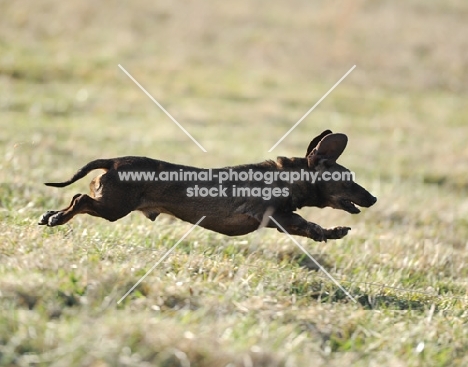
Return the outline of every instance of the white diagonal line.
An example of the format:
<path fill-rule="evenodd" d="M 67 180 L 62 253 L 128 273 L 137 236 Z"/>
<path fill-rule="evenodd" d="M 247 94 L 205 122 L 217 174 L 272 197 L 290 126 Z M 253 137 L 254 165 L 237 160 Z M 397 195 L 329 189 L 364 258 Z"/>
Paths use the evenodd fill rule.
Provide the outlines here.
<path fill-rule="evenodd" d="M 314 105 L 309 109 L 305 115 L 282 136 L 277 142 L 268 152 L 270 152 L 283 140 L 305 119 L 329 94 L 351 73 L 354 69 L 356 66 L 355 64 L 346 74 L 342 76 L 325 95 Z"/>
<path fill-rule="evenodd" d="M 315 264 L 329 279 L 333 282 L 345 293 L 347 297 L 355 303 L 357 303 L 357 302 L 346 289 L 344 289 L 336 279 L 329 273 L 326 270 L 320 263 L 316 261 L 308 251 L 300 244 L 271 216 L 268 217 L 288 236 Z"/>
<path fill-rule="evenodd" d="M 130 73 L 120 64 L 118 64 L 119 68 L 142 90 L 167 116 L 190 138 L 203 152 L 207 152 L 203 146 L 194 138 L 192 136 L 182 125 L 178 123 L 172 115 L 153 97 L 147 91 L 138 81 L 134 79 Z"/>
<path fill-rule="evenodd" d="M 119 304 L 138 286 L 156 267 L 178 246 L 181 241 L 185 239 L 186 236 L 192 232 L 192 230 L 196 228 L 206 217 L 207 216 L 202 216 L 198 222 L 193 225 L 179 240 L 176 244 L 161 257 L 146 273 L 146 274 L 141 277 L 137 282 L 117 303 L 118 304 Z"/>

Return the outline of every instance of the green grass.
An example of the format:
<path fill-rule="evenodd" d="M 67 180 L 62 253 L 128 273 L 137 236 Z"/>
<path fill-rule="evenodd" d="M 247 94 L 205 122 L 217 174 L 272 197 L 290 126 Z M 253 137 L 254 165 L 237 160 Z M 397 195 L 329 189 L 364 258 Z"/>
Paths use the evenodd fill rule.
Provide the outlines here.
<path fill-rule="evenodd" d="M 211 2 L 157 3 L 141 0 L 131 4 L 78 2 L 22 1 L 0 2 L 0 244 L 0 366 L 350 366 L 464 366 L 468 363 L 467 290 L 468 201 L 467 160 L 468 113 L 467 4 L 463 0 L 408 1 L 290 2 Z M 354 304 L 283 234 L 266 229 L 241 237 L 228 237 L 197 228 L 118 305 L 118 301 L 191 226 L 162 215 L 154 224 L 136 212 L 115 223 L 80 215 L 64 227 L 42 228 L 36 224 L 43 211 L 64 207 L 76 192 L 88 192 L 89 177 L 61 190 L 43 186 L 42 182 L 66 179 L 90 159 L 127 155 L 143 155 L 178 163 L 209 167 L 255 162 L 280 156 L 302 156 L 310 140 L 326 128 L 348 134 L 350 143 L 339 162 L 356 172 L 357 181 L 379 198 L 377 204 L 356 216 L 330 209 L 304 208 L 302 216 L 325 227 L 345 225 L 353 229 L 343 240 L 322 243 L 296 238 L 358 301 Z M 209 152 L 203 152 L 145 96 L 119 68 L 121 63 Z M 271 154 L 267 151 L 354 64 L 356 68 Z"/>

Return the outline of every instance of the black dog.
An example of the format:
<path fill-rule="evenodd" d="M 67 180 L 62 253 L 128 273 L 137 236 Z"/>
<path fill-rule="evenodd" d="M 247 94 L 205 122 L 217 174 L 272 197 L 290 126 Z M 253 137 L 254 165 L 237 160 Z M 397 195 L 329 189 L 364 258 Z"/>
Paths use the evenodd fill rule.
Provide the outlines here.
<path fill-rule="evenodd" d="M 230 236 L 243 235 L 258 229 L 261 224 L 279 230 L 278 225 L 267 216 L 271 215 L 289 234 L 303 236 L 319 241 L 342 238 L 349 232 L 349 226 L 326 229 L 305 220 L 293 211 L 305 206 L 330 207 L 356 214 L 361 211 L 354 204 L 368 208 L 378 200 L 350 178 L 350 171 L 335 162 L 347 146 L 347 135 L 335 134 L 328 130 L 312 140 L 307 150 L 306 158 L 294 158 L 278 157 L 276 162 L 272 161 L 211 170 L 212 177 L 225 177 L 228 170 L 231 174 L 222 187 L 217 182 L 200 179 L 199 175 L 204 169 L 173 164 L 144 157 L 125 157 L 92 161 L 79 170 L 70 180 L 62 183 L 45 183 L 49 186 L 64 187 L 82 178 L 92 170 L 101 169 L 107 171 L 91 181 L 91 195 L 76 194 L 67 208 L 59 211 L 47 211 L 38 224 L 52 226 L 62 225 L 72 219 L 75 215 L 85 213 L 112 221 L 118 220 L 133 211 L 141 211 L 153 222 L 159 214 L 166 213 L 193 224 L 205 216 L 199 226 Z M 257 174 L 281 177 L 280 173 L 315 174 L 315 181 L 301 179 L 294 182 L 280 179 L 268 183 L 249 180 L 239 180 L 238 175 L 242 172 L 253 172 Z M 179 175 L 189 172 L 196 180 L 186 181 L 156 180 L 163 173 Z M 128 173 L 154 173 L 153 179 L 138 180 Z"/>

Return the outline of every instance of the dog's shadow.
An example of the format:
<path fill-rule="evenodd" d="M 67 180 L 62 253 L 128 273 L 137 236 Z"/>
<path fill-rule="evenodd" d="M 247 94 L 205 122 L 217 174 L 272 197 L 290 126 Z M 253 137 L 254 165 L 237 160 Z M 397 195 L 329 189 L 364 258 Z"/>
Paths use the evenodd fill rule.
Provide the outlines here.
<path fill-rule="evenodd" d="M 292 263 L 297 263 L 301 267 L 306 269 L 310 271 L 320 271 L 319 263 L 322 268 L 328 270 L 333 270 L 337 268 L 333 263 L 330 256 L 327 254 L 321 253 L 311 254 L 313 260 L 299 249 L 293 248 L 285 248 L 278 252 L 277 257 L 280 262 L 286 261 Z"/>

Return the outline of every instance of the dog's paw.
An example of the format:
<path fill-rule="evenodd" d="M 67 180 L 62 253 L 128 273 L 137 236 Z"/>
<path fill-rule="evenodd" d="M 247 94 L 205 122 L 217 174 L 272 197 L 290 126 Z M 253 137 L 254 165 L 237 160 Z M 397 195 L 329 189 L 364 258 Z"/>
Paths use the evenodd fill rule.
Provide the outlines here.
<path fill-rule="evenodd" d="M 63 224 L 62 220 L 63 216 L 63 212 L 56 212 L 48 218 L 47 226 L 51 227 Z"/>
<path fill-rule="evenodd" d="M 309 223 L 308 226 L 308 237 L 318 242 L 325 242 L 327 241 L 326 230 L 322 228 L 322 227 L 318 225 L 313 223 Z"/>
<path fill-rule="evenodd" d="M 51 217 L 59 211 L 46 211 L 48 212 L 44 213 L 38 223 L 38 225 L 48 225 L 49 218 Z"/>
<path fill-rule="evenodd" d="M 347 235 L 348 233 L 351 229 L 350 227 L 336 227 L 334 228 L 325 230 L 326 238 L 329 239 L 340 239 Z"/>

